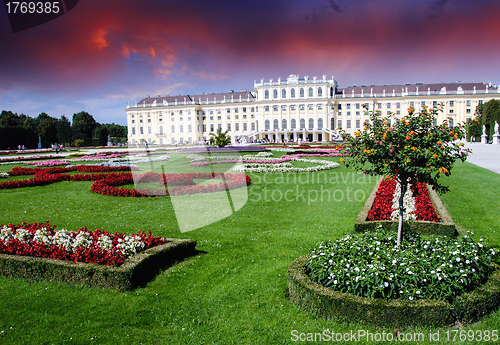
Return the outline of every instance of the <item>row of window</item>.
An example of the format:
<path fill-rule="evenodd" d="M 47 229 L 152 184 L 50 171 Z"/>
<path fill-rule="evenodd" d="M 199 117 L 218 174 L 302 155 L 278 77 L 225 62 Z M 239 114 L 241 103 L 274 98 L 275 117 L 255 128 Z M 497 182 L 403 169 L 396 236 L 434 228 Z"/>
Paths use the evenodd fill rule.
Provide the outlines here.
<path fill-rule="evenodd" d="M 317 91 L 317 97 L 323 97 L 323 88 L 318 86 Z M 281 89 L 281 98 L 283 99 L 287 98 L 287 91 L 285 88 Z M 300 99 L 305 97 L 305 89 L 300 87 L 299 91 L 299 95 Z M 312 87 L 308 87 L 308 97 L 314 97 L 314 90 Z M 293 88 L 290 91 L 290 98 L 296 98 L 296 90 L 297 89 Z M 267 88 L 264 92 L 264 98 L 269 100 L 270 96 L 270 92 Z M 277 99 L 278 97 L 278 89 L 274 89 L 272 90 L 273 94 L 273 99 Z M 333 97 L 333 88 L 331 88 L 331 94 Z"/>

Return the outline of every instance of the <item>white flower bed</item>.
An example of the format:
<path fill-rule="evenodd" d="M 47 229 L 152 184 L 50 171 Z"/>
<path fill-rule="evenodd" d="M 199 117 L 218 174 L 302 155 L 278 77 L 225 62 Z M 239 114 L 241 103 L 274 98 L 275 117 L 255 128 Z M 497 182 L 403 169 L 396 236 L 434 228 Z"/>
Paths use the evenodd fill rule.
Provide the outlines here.
<path fill-rule="evenodd" d="M 409 184 L 407 190 L 403 198 L 403 207 L 405 211 L 404 213 L 403 220 L 407 221 L 410 220 L 416 220 L 416 216 L 413 211 L 415 211 L 416 207 L 415 204 L 415 200 L 412 195 L 411 189 Z M 401 194 L 401 188 L 399 182 L 396 186 L 393 196 L 393 204 L 392 208 L 394 210 L 391 215 L 391 220 L 399 220 L 399 198 Z"/>
<path fill-rule="evenodd" d="M 0 178 L 8 178 L 11 176 L 7 173 L 5 172 L 1 172 L 3 173 L 0 173 Z"/>
<path fill-rule="evenodd" d="M 316 172 L 325 170 L 329 170 L 335 168 L 339 166 L 339 164 L 331 161 L 323 160 L 293 158 L 291 161 L 297 161 L 318 164 L 317 166 L 305 168 L 300 168 L 294 167 L 289 163 L 280 163 L 276 164 L 272 163 L 248 163 L 236 165 L 233 170 L 240 172 L 260 172 L 258 173 L 267 172 Z"/>

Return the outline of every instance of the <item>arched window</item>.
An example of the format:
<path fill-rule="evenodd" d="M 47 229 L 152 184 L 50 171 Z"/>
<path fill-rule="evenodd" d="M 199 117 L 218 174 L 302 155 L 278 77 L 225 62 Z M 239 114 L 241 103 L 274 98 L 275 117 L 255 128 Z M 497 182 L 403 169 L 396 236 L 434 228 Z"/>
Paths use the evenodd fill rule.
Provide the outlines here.
<path fill-rule="evenodd" d="M 279 90 L 275 89 L 273 91 L 273 98 L 278 98 L 278 91 Z"/>
<path fill-rule="evenodd" d="M 265 129 L 268 130 L 270 129 L 270 122 L 267 118 L 267 120 L 265 120 Z"/>
<path fill-rule="evenodd" d="M 265 99 L 269 99 L 269 90 L 265 90 Z"/>
<path fill-rule="evenodd" d="M 286 119 L 282 119 L 282 129 L 285 130 L 287 129 L 287 121 Z"/>
<path fill-rule="evenodd" d="M 305 129 L 305 119 L 303 118 L 301 119 L 300 120 L 300 129 Z"/>
<path fill-rule="evenodd" d="M 315 119 L 311 118 L 309 120 L 309 129 L 314 129 L 314 120 Z"/>
<path fill-rule="evenodd" d="M 333 130 L 335 129 L 335 122 L 333 116 L 331 119 L 330 129 Z"/>
<path fill-rule="evenodd" d="M 324 119 L 320 118 L 318 120 L 318 130 L 322 130 L 323 128 L 323 120 Z"/>
<path fill-rule="evenodd" d="M 330 97 L 333 97 L 334 95 L 334 89 L 332 86 L 330 89 Z"/>
<path fill-rule="evenodd" d="M 308 91 L 308 93 L 309 97 L 313 97 L 313 89 L 311 86 Z"/>
<path fill-rule="evenodd" d="M 304 97 L 305 96 L 304 92 L 304 88 L 300 88 L 299 95 L 300 93 L 300 97 Z"/>
<path fill-rule="evenodd" d="M 322 89 L 320 86 L 318 89 L 318 97 L 322 97 Z"/>
<path fill-rule="evenodd" d="M 282 89 L 282 98 L 286 98 L 286 89 Z"/>
<path fill-rule="evenodd" d="M 279 122 L 276 118 L 273 122 L 273 128 L 274 130 L 278 130 L 279 128 Z"/>
<path fill-rule="evenodd" d="M 295 89 L 293 89 L 295 88 L 291 89 L 291 98 L 295 98 Z"/>

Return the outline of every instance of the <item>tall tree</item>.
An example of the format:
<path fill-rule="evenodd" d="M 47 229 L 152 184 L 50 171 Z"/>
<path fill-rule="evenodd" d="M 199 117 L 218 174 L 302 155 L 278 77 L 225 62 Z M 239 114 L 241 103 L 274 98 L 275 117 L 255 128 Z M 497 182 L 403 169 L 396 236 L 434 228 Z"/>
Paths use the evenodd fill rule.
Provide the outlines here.
<path fill-rule="evenodd" d="M 362 170 L 365 174 L 385 176 L 396 180 L 400 184 L 398 239 L 396 243 L 399 247 L 401 240 L 404 212 L 404 197 L 410 183 L 423 182 L 432 185 L 433 189 L 441 193 L 448 191 L 448 186 L 441 185 L 438 180 L 442 174 L 449 176 L 453 165 L 457 159 L 465 161 L 469 151 L 454 141 L 464 138 L 465 132 L 462 126 L 456 126 L 450 129 L 447 119 L 441 125 L 433 126 L 434 120 L 442 109 L 434 108 L 429 111 L 425 106 L 420 113 L 415 113 L 413 108 L 409 109 L 408 115 L 399 119 L 393 118 L 390 126 L 390 117 L 382 117 L 380 112 L 370 112 L 370 123 L 365 122 L 363 131 L 356 131 L 354 137 L 342 131 L 342 136 L 349 143 L 344 151 L 350 155 L 345 161 L 347 166 L 352 166 L 357 170 Z"/>
<path fill-rule="evenodd" d="M 83 111 L 73 115 L 72 124 L 73 136 L 73 140 L 79 139 L 84 141 L 85 145 L 92 145 L 93 131 L 98 125 L 93 116 Z"/>
<path fill-rule="evenodd" d="M 57 140 L 58 142 L 66 145 L 71 143 L 73 137 L 72 133 L 72 129 L 70 121 L 65 117 L 67 116 L 62 115 L 60 119 L 57 122 Z"/>

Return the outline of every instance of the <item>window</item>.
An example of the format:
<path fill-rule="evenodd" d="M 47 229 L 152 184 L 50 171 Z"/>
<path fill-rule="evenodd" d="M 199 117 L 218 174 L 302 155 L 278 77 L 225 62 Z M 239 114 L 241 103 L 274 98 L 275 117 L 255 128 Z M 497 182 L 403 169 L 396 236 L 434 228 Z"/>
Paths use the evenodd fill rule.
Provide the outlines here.
<path fill-rule="evenodd" d="M 410 101 L 409 105 L 411 105 L 409 106 L 414 108 L 414 101 Z"/>
<path fill-rule="evenodd" d="M 151 134 L 152 128 L 151 130 L 151 126 L 148 126 L 148 134 Z"/>
<path fill-rule="evenodd" d="M 143 135 L 144 134 L 143 129 L 143 127 L 140 127 L 139 130 L 140 130 L 140 134 Z"/>
<path fill-rule="evenodd" d="M 265 99 L 269 99 L 269 90 L 265 90 Z"/>
<path fill-rule="evenodd" d="M 310 131 L 312 129 L 314 129 L 314 120 L 313 118 L 309 118 L 309 127 Z"/>
<path fill-rule="evenodd" d="M 337 121 L 337 127 L 340 129 L 342 129 L 342 121 L 343 120 L 339 119 Z"/>
<path fill-rule="evenodd" d="M 213 121 L 214 120 L 214 116 L 210 116 L 210 121 Z"/>
<path fill-rule="evenodd" d="M 247 112 L 247 108 L 245 107 L 243 107 L 242 110 L 243 112 Z"/>
<path fill-rule="evenodd" d="M 214 124 L 210 124 L 210 132 L 213 132 L 214 130 Z"/>
<path fill-rule="evenodd" d="M 254 131 L 255 131 L 255 123 L 252 122 L 251 125 L 251 130 Z"/>
<path fill-rule="evenodd" d="M 281 108 L 282 111 L 286 111 L 287 110 L 287 106 L 286 105 L 282 105 Z"/>
<path fill-rule="evenodd" d="M 300 119 L 300 129 L 305 129 L 305 119 L 301 118 L 303 119 Z"/>
<path fill-rule="evenodd" d="M 380 109 L 382 108 L 382 103 L 380 102 L 377 103 L 377 108 Z"/>
<path fill-rule="evenodd" d="M 274 130 L 278 130 L 279 128 L 279 122 L 276 118 L 273 122 L 273 128 Z"/>
<path fill-rule="evenodd" d="M 478 103 L 479 105 L 483 105 L 483 100 L 479 100 Z"/>
<path fill-rule="evenodd" d="M 305 106 L 306 105 L 302 104 L 300 106 L 299 104 L 299 108 L 301 111 L 305 110 Z"/>
<path fill-rule="evenodd" d="M 220 123 L 217 124 L 218 129 L 222 129 L 222 124 Z"/>
<path fill-rule="evenodd" d="M 338 110 L 342 110 L 342 104 L 339 103 L 337 107 Z"/>
<path fill-rule="evenodd" d="M 226 112 L 227 112 L 229 115 L 231 111 L 230 108 L 227 108 Z"/>
<path fill-rule="evenodd" d="M 264 111 L 269 112 L 269 106 L 265 106 L 264 109 Z"/>
<path fill-rule="evenodd" d="M 278 91 L 279 90 L 275 89 L 273 91 L 273 98 L 278 98 Z"/>
<path fill-rule="evenodd" d="M 175 125 L 172 125 L 171 128 L 171 133 L 175 133 Z"/>
<path fill-rule="evenodd" d="M 134 124 L 135 122 L 135 120 L 131 120 L 131 123 Z"/>
<path fill-rule="evenodd" d="M 202 131 L 204 132 L 208 131 L 205 129 L 207 129 L 206 124 L 203 124 Z"/>
<path fill-rule="evenodd" d="M 360 103 L 356 103 L 356 109 L 360 109 Z"/>
<path fill-rule="evenodd" d="M 291 98 L 295 98 L 295 90 L 293 87 L 290 92 L 291 94 Z"/>
<path fill-rule="evenodd" d="M 265 122 L 265 130 L 269 130 L 270 128 L 270 120 L 266 119 Z"/>
<path fill-rule="evenodd" d="M 287 121 L 286 119 L 282 119 L 282 129 L 285 130 L 287 129 Z"/>
<path fill-rule="evenodd" d="M 143 123 L 143 120 L 141 119 L 140 118 L 139 123 Z"/>
<path fill-rule="evenodd" d="M 227 119 L 231 119 L 231 115 L 227 115 Z"/>
<path fill-rule="evenodd" d="M 296 129 L 296 119 L 292 119 L 291 122 L 291 129 Z"/>
<path fill-rule="evenodd" d="M 425 106 L 426 104 L 425 100 L 424 102 L 423 100 L 421 103 L 422 106 Z"/>
<path fill-rule="evenodd" d="M 238 113 L 239 111 L 239 109 L 238 108 L 234 108 L 234 113 Z"/>
<path fill-rule="evenodd" d="M 286 89 L 282 89 L 282 98 L 286 98 Z"/>
<path fill-rule="evenodd" d="M 349 111 L 348 110 L 346 115 L 349 116 L 351 115 L 351 112 Z"/>
<path fill-rule="evenodd" d="M 466 102 L 466 106 L 471 106 L 471 100 L 467 100 Z"/>
<path fill-rule="evenodd" d="M 296 105 L 291 105 L 291 109 L 292 111 L 296 111 Z"/>
<path fill-rule="evenodd" d="M 231 132 L 231 123 L 228 123 L 227 126 L 227 130 Z"/>
<path fill-rule="evenodd" d="M 243 123 L 243 131 L 247 131 L 247 123 L 245 123 L 247 122 Z"/>
<path fill-rule="evenodd" d="M 162 122 L 162 118 L 159 118 L 159 122 Z"/>
<path fill-rule="evenodd" d="M 391 109 L 391 103 L 387 103 L 387 109 Z"/>
<path fill-rule="evenodd" d="M 389 128 L 391 125 L 391 119 L 388 119 L 387 121 L 388 123 Z"/>
<path fill-rule="evenodd" d="M 217 109 L 217 114 L 221 114 L 221 109 Z"/>
<path fill-rule="evenodd" d="M 251 107 L 251 112 L 255 112 L 255 108 L 253 107 Z"/>
<path fill-rule="evenodd" d="M 183 114 L 183 110 L 180 110 L 179 113 L 179 115 L 182 115 Z"/>
<path fill-rule="evenodd" d="M 469 114 L 471 113 L 471 109 L 469 107 L 467 110 L 466 108 L 466 113 Z"/>
<path fill-rule="evenodd" d="M 351 109 L 351 104 L 349 103 L 347 104 L 346 105 L 346 109 Z"/>
<path fill-rule="evenodd" d="M 135 129 L 137 128 L 133 127 L 132 128 L 132 135 L 135 135 L 136 133 Z"/>
<path fill-rule="evenodd" d="M 308 93 L 309 97 L 313 97 L 313 89 L 311 86 L 308 91 Z"/>
<path fill-rule="evenodd" d="M 274 105 L 273 107 L 273 111 L 278 111 L 278 105 Z"/>
<path fill-rule="evenodd" d="M 333 130 L 335 127 L 335 120 L 332 116 L 331 121 L 330 128 Z"/>
<path fill-rule="evenodd" d="M 192 131 L 192 126 L 190 123 L 188 126 L 188 133 L 191 133 Z"/>
<path fill-rule="evenodd" d="M 318 130 L 322 130 L 323 128 L 323 120 L 324 119 L 320 118 L 318 120 Z"/>
<path fill-rule="evenodd" d="M 449 106 L 452 107 L 454 106 L 454 101 L 452 100 L 449 101 Z"/>
<path fill-rule="evenodd" d="M 320 86 L 318 89 L 318 97 L 322 97 L 322 89 Z"/>
<path fill-rule="evenodd" d="M 243 114 L 243 119 L 247 119 L 247 115 L 245 114 Z"/>
<path fill-rule="evenodd" d="M 314 108 L 313 104 L 309 104 L 308 106 L 308 110 L 314 110 Z"/>
<path fill-rule="evenodd" d="M 176 120 L 173 118 L 172 117 L 170 121 L 173 122 Z"/>
<path fill-rule="evenodd" d="M 300 88 L 299 92 L 299 96 L 302 97 L 304 97 L 304 88 Z"/>
<path fill-rule="evenodd" d="M 321 104 L 318 105 L 318 110 L 323 110 L 323 105 Z"/>
<path fill-rule="evenodd" d="M 351 128 L 351 121 L 349 118 L 346 122 L 346 128 L 349 129 Z"/>
<path fill-rule="evenodd" d="M 234 125 L 234 129 L 237 133 L 240 129 L 240 123 L 238 122 L 237 121 Z"/>
<path fill-rule="evenodd" d="M 433 107 L 437 107 L 438 102 L 437 101 L 433 101 Z"/>
<path fill-rule="evenodd" d="M 183 125 L 180 125 L 179 128 L 179 133 L 183 133 Z"/>
<path fill-rule="evenodd" d="M 360 120 L 358 119 L 356 119 L 356 128 L 360 128 Z"/>

